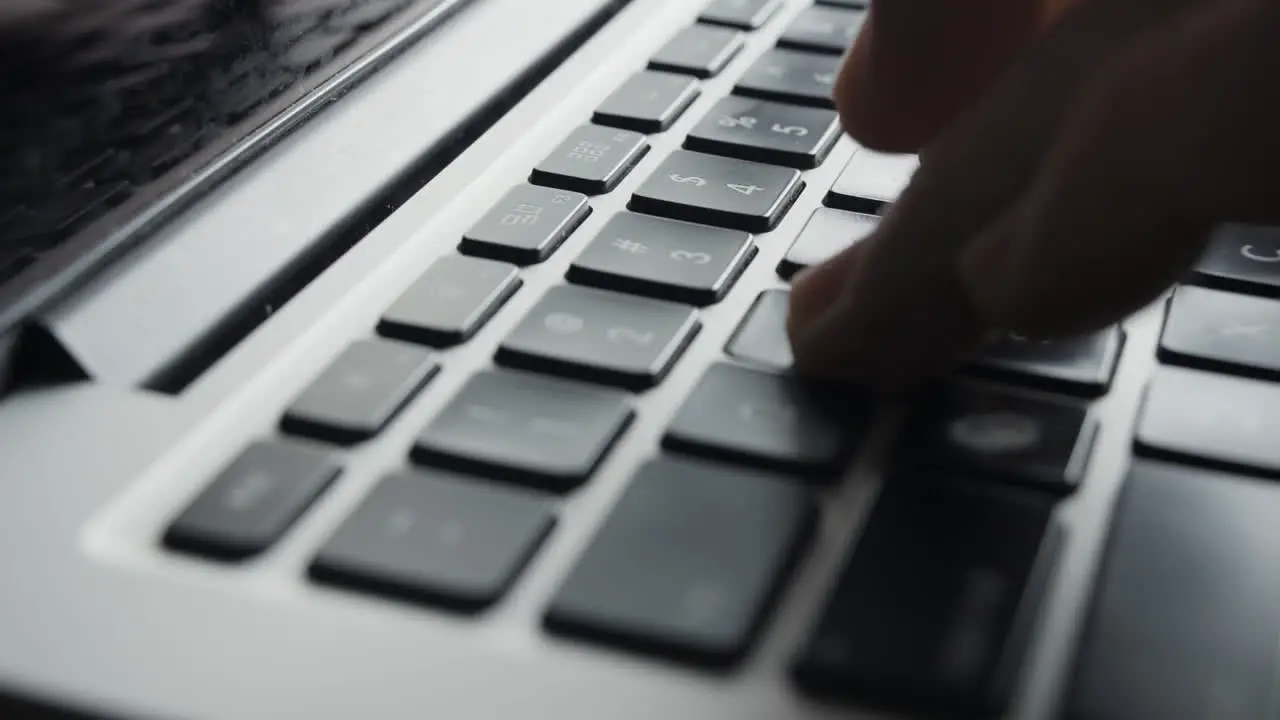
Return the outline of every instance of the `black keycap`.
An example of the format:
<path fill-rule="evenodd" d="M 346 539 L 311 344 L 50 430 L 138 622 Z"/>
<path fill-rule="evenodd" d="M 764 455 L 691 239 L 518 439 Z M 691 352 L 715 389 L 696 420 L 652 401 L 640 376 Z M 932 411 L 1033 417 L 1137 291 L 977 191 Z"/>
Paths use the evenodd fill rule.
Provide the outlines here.
<path fill-rule="evenodd" d="M 823 109 L 801 107 L 745 97 L 728 97 L 721 100 L 691 132 L 685 142 L 686 149 L 802 169 L 815 168 L 823 163 L 840 136 L 841 127 L 834 111 Z"/>
<path fill-rule="evenodd" d="M 381 319 L 378 332 L 386 336 L 441 347 L 462 343 L 473 336 L 522 285 L 516 268 L 508 264 L 491 260 L 461 256 L 446 256 L 433 263 L 425 274 L 402 294 Z"/>
<path fill-rule="evenodd" d="M 865 12 L 832 7 L 813 6 L 803 11 L 784 32 L 778 41 L 780 46 L 803 50 L 841 55 L 848 51 L 860 31 L 866 16 Z"/>
<path fill-rule="evenodd" d="M 848 391 L 819 386 L 794 377 L 720 363 L 710 367 L 679 411 L 663 439 L 663 446 L 670 450 L 829 480 L 843 471 L 870 419 L 871 402 Z"/>
<path fill-rule="evenodd" d="M 592 212 L 587 196 L 577 193 L 526 184 L 522 184 L 511 189 L 504 198 L 467 232 L 458 248 L 463 253 L 525 265 L 535 264 L 546 260 L 577 228 Z"/>
<path fill-rule="evenodd" d="M 813 214 L 779 265 L 778 272 L 781 277 L 789 279 L 802 270 L 820 264 L 866 238 L 878 227 L 879 216 L 823 208 L 819 208 Z"/>
<path fill-rule="evenodd" d="M 735 88 L 735 92 L 740 95 L 822 108 L 834 109 L 833 91 L 839 71 L 840 58 L 786 49 L 774 49 L 762 56 L 742 77 Z"/>
<path fill-rule="evenodd" d="M 632 76 L 598 107 L 593 117 L 594 123 L 647 133 L 655 133 L 667 130 L 701 94 L 696 81 L 684 75 L 648 70 L 644 70 Z"/>
<path fill-rule="evenodd" d="M 1121 491 L 1076 659 L 1073 682 L 1065 694 L 1061 717 L 1067 720 L 1127 720 L 1131 718 L 1261 718 L 1274 716 L 1276 638 L 1280 633 L 1280 575 L 1274 571 L 1280 559 L 1280 489 L 1275 483 L 1142 461 L 1134 465 Z"/>
<path fill-rule="evenodd" d="M 895 202 L 901 193 L 906 188 L 919 165 L 918 156 L 909 154 L 885 154 L 861 148 L 855 152 L 824 200 L 828 206 L 858 212 L 875 213 L 881 211 L 885 205 Z"/>
<path fill-rule="evenodd" d="M 786 327 L 790 293 L 779 290 L 770 290 L 761 293 L 727 345 L 726 352 L 736 359 L 760 365 L 773 370 L 790 370 L 794 361 Z"/>
<path fill-rule="evenodd" d="M 634 389 L 646 389 L 661 382 L 701 328 L 696 311 L 688 306 L 591 288 L 565 285 L 552 288 L 525 317 L 499 349 L 497 360 L 505 365 Z"/>
<path fill-rule="evenodd" d="M 620 213 L 610 220 L 572 265 L 567 276 L 572 282 L 702 306 L 713 304 L 722 299 L 756 253 L 751 235 L 739 231 L 727 230 L 632 213 Z"/>
<path fill-rule="evenodd" d="M 594 125 L 584 125 L 575 130 L 553 153 L 532 171 L 531 183 L 594 195 L 609 193 L 618 185 L 648 151 L 649 146 L 644 136 L 636 132 Z"/>
<path fill-rule="evenodd" d="M 327 453 L 315 448 L 289 443 L 264 443 L 253 444 L 220 473 L 217 477 L 168 528 L 163 541 L 171 548 L 222 560 L 243 560 L 264 552 L 284 534 L 340 473 L 340 468 Z"/>
<path fill-rule="evenodd" d="M 546 497 L 524 490 L 490 484 L 483 480 L 434 471 L 427 474 L 397 474 L 384 479 L 340 527 L 311 564 L 310 573 L 318 581 L 358 590 L 465 611 L 480 611 L 502 599 L 552 529 L 555 521 L 552 503 Z"/>
<path fill-rule="evenodd" d="M 1019 483 L 1053 493 L 1066 494 L 1073 492 L 1082 480 L 1089 461 L 1097 428 L 1083 406 L 1065 401 L 1051 401 L 988 387 L 950 385 L 933 390 L 920 400 L 902 431 L 899 448 L 902 463 L 944 476 L 968 476 Z"/>
<path fill-rule="evenodd" d="M 632 210 L 671 218 L 753 232 L 766 232 L 776 227 L 805 186 L 800 174 L 795 170 L 680 150 L 673 152 L 641 186 L 632 197 L 629 206 Z"/>
<path fill-rule="evenodd" d="M 1207 248 L 1192 273 L 1192 279 L 1199 284 L 1229 290 L 1280 298 L 1280 227 L 1225 225 L 1216 230 Z"/>
<path fill-rule="evenodd" d="M 1280 477 L 1280 401 L 1280 385 L 1178 368 L 1167 367 L 1158 369 L 1147 389 L 1135 437 L 1137 451 L 1146 456 L 1194 463 L 1229 470 Z"/>
<path fill-rule="evenodd" d="M 817 5 L 857 9 L 865 9 L 869 7 L 869 0 L 815 0 Z"/>
<path fill-rule="evenodd" d="M 1003 717 L 1028 633 L 1027 621 L 1035 614 L 1058 552 L 1058 533 L 1049 530 L 1052 506 L 1048 499 L 1009 488 L 963 486 L 921 478 L 894 478 L 881 494 L 795 666 L 795 675 L 803 690 L 828 700 L 873 702 L 881 706 L 900 708 L 911 717 Z"/>
<path fill-rule="evenodd" d="M 1040 387 L 1047 390 L 1088 397 L 1105 395 L 1111 387 L 1125 339 L 1124 331 L 1117 327 L 1111 327 L 1101 331 L 1071 338 L 1052 340 L 1035 340 L 1015 335 L 1006 337 L 965 368 L 969 374 Z"/>
<path fill-rule="evenodd" d="M 760 28 L 772 18 L 783 5 L 786 0 L 712 0 L 699 17 L 701 22 L 728 26 L 745 30 L 754 30 Z"/>
<path fill-rule="evenodd" d="M 810 536 L 817 516 L 813 502 L 802 487 L 755 471 L 715 467 L 690 461 L 663 458 L 641 468 L 551 604 L 545 622 L 555 632 L 709 667 L 728 667 L 747 656 Z"/>
<path fill-rule="evenodd" d="M 718 76 L 741 51 L 744 45 L 744 38 L 741 33 L 732 29 L 703 25 L 693 25 L 681 31 L 651 58 L 649 67 L 658 70 L 685 74 L 704 79 Z"/>
<path fill-rule="evenodd" d="M 506 481 L 557 491 L 568 491 L 585 482 L 629 424 L 633 415 L 628 396 L 623 392 L 516 372 L 488 371 L 473 377 L 450 403 L 420 435 L 414 449 L 414 460 L 455 470 L 478 473 Z"/>
<path fill-rule="evenodd" d="M 1280 380 L 1280 301 L 1197 287 L 1186 286 L 1178 289 L 1171 299 L 1159 350 L 1159 359 L 1169 363 L 1272 380 Z"/>
<path fill-rule="evenodd" d="M 354 443 L 374 437 L 423 389 L 438 372 L 438 365 L 427 350 L 395 341 L 366 340 L 353 343 L 295 400 L 285 414 L 282 425 L 286 432 L 338 443 Z"/>

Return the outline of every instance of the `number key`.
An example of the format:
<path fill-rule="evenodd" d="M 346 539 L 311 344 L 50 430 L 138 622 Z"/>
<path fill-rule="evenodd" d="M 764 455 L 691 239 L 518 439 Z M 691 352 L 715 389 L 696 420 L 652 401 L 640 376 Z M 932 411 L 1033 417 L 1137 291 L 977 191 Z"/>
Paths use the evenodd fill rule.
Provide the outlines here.
<path fill-rule="evenodd" d="M 822 164 L 839 138 L 841 130 L 836 113 L 829 110 L 803 107 L 741 97 L 723 98 L 691 132 L 684 145 L 687 149 L 748 160 L 810 170 Z"/>
<path fill-rule="evenodd" d="M 835 109 L 833 96 L 835 83 L 839 72 L 840 58 L 784 49 L 775 49 L 764 55 L 744 74 L 735 89 L 736 94 L 764 99 L 829 109 Z"/>
<path fill-rule="evenodd" d="M 814 6 L 807 9 L 785 30 L 779 41 L 779 46 L 840 55 L 848 50 L 860 31 L 866 16 L 865 12 L 829 7 Z"/>
<path fill-rule="evenodd" d="M 643 135 L 635 132 L 593 125 L 584 125 L 575 130 L 551 155 L 533 170 L 531 178 L 532 183 L 593 195 L 605 194 L 613 190 L 649 150 L 649 146 Z"/>
<path fill-rule="evenodd" d="M 796 170 L 680 150 L 672 153 L 636 192 L 629 205 L 632 210 L 671 218 L 753 232 L 766 232 L 777 226 L 805 185 Z"/>
<path fill-rule="evenodd" d="M 704 9 L 699 18 L 701 22 L 716 24 L 748 30 L 754 30 L 763 26 L 782 6 L 785 0 L 714 0 Z"/>
<path fill-rule="evenodd" d="M 579 286 L 560 286 L 551 289 L 525 317 L 498 351 L 497 359 L 501 364 L 635 389 L 644 389 L 660 383 L 701 327 L 695 309 L 682 305 Z"/>
<path fill-rule="evenodd" d="M 587 198 L 583 194 L 526 184 L 515 187 L 466 234 L 459 247 L 462 253 L 527 265 L 541 262 L 547 259 L 592 212 Z"/>
<path fill-rule="evenodd" d="M 1198 284 L 1228 290 L 1280 298 L 1280 227 L 1272 227 L 1237 225 L 1224 225 L 1216 231 L 1206 251 L 1202 256 L 1193 273 L 1193 281 Z"/>
<path fill-rule="evenodd" d="M 573 282 L 697 305 L 709 305 L 722 299 L 756 252 L 750 234 L 630 213 L 621 213 L 610 220 L 570 268 L 568 278 Z"/>

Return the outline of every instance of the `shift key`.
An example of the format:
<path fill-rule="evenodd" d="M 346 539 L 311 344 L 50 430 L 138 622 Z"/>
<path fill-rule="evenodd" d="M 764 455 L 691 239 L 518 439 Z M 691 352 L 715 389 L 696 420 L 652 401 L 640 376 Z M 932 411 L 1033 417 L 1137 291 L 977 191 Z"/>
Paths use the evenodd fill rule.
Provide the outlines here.
<path fill-rule="evenodd" d="M 924 476 L 895 477 L 882 494 L 796 664 L 796 678 L 805 691 L 829 700 L 878 703 L 895 707 L 914 717 L 1003 716 L 1010 700 L 1011 684 L 1025 643 L 1026 621 L 1037 607 L 1056 546 L 1048 529 L 1053 505 L 1045 499 L 1005 489 L 981 488 Z"/>

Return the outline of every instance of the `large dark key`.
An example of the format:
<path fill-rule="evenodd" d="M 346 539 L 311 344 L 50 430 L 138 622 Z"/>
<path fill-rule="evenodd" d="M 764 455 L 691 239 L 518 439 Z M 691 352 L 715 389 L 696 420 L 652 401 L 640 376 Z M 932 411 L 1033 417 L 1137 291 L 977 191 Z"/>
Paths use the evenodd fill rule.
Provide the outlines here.
<path fill-rule="evenodd" d="M 672 153 L 633 195 L 628 208 L 639 212 L 751 232 L 767 232 L 777 226 L 805 186 L 800 173 L 795 170 L 680 150 Z"/>
<path fill-rule="evenodd" d="M 572 265 L 566 277 L 572 282 L 702 306 L 713 304 L 722 299 L 756 253 L 750 234 L 632 213 L 620 213 L 610 220 Z"/>
<path fill-rule="evenodd" d="M 545 623 L 556 632 L 712 667 L 726 667 L 741 661 L 748 653 L 812 531 L 816 517 L 815 505 L 803 487 L 754 471 L 716 467 L 686 460 L 659 459 L 640 469 L 551 604 Z"/>
<path fill-rule="evenodd" d="M 1280 380 L 1280 301 L 1190 286 L 1178 288 L 1171 299 L 1159 349 L 1159 357 L 1164 362 L 1272 380 Z"/>
<path fill-rule="evenodd" d="M 1167 367 L 1157 370 L 1147 390 L 1137 427 L 1135 440 L 1137 452 L 1148 456 L 1194 463 L 1229 470 L 1280 477 L 1280 385 L 1178 368 Z"/>
<path fill-rule="evenodd" d="M 1276 639 L 1280 629 L 1280 529 L 1280 488 L 1272 482 L 1141 461 L 1130 472 L 1111 520 L 1112 527 L 1063 710 L 1066 720 L 1129 720 L 1133 718 L 1275 718 Z"/>
<path fill-rule="evenodd" d="M 784 278 L 790 278 L 803 269 L 820 264 L 869 236 L 878 227 L 879 217 L 875 215 L 854 213 L 826 208 L 819 208 L 814 213 L 788 251 L 778 268 L 779 275 Z"/>
<path fill-rule="evenodd" d="M 763 366 L 770 369 L 782 371 L 789 370 L 794 362 L 786 327 L 789 304 L 789 292 L 780 290 L 770 290 L 761 293 L 727 345 L 726 352 L 736 359 Z"/>
<path fill-rule="evenodd" d="M 668 449 L 715 459 L 827 479 L 837 476 L 845 467 L 870 420 L 872 409 L 869 399 L 854 396 L 852 392 L 814 385 L 797 378 L 722 363 L 711 366 L 677 414 L 662 441 Z"/>
<path fill-rule="evenodd" d="M 1035 340 L 1015 335 L 1007 336 L 966 367 L 967 372 L 980 376 L 1041 387 L 1047 390 L 1088 397 L 1096 397 L 1108 393 L 1114 377 L 1125 338 L 1122 329 L 1113 326 L 1101 331 L 1071 338 L 1052 340 Z"/>
<path fill-rule="evenodd" d="M 979 487 L 921 478 L 894 478 L 882 493 L 795 667 L 796 679 L 807 692 L 827 699 L 869 702 L 902 709 L 913 717 L 1003 716 L 1026 641 L 1028 622 L 1036 612 L 1057 551 L 1056 533 L 1048 531 L 1053 506 L 1049 499 L 1007 488 Z"/>
<path fill-rule="evenodd" d="M 861 148 L 855 152 L 824 200 L 828 206 L 857 212 L 876 213 L 881 211 L 885 205 L 892 204 L 907 187 L 919 164 L 917 155 L 906 154 L 885 154 Z"/>
<path fill-rule="evenodd" d="M 629 424 L 634 414 L 627 396 L 622 392 L 527 374 L 504 371 L 489 371 L 473 377 L 419 437 L 412 455 L 420 462 L 556 491 L 568 491 L 585 482 Z"/>
<path fill-rule="evenodd" d="M 604 194 L 613 190 L 648 152 L 649 146 L 642 133 L 594 125 L 583 125 L 577 129 L 546 159 L 531 172 L 531 183 L 594 195 Z"/>
<path fill-rule="evenodd" d="M 935 472 L 939 475 L 962 475 L 1024 484 L 1053 493 L 1064 494 L 1073 492 L 1082 480 L 1089 461 L 1097 429 L 1085 407 L 1070 402 L 1045 400 L 993 388 L 953 384 L 935 389 L 922 398 L 902 432 L 899 447 L 901 463 Z"/>
<path fill-rule="evenodd" d="M 696 81 L 684 75 L 648 70 L 644 70 L 632 76 L 597 108 L 593 117 L 595 123 L 647 133 L 655 133 L 667 130 L 701 94 Z"/>
<path fill-rule="evenodd" d="M 525 317 L 499 349 L 497 360 L 506 365 L 638 390 L 655 386 L 663 380 L 700 329 L 697 311 L 688 306 L 591 288 L 567 285 L 552 288 Z"/>
<path fill-rule="evenodd" d="M 329 454 L 317 448 L 290 443 L 263 443 L 251 445 L 227 467 L 216 478 L 169 527 L 164 537 L 165 544 L 172 548 L 221 560 L 242 560 L 264 552 L 279 539 L 340 474 L 340 467 Z"/>
<path fill-rule="evenodd" d="M 545 261 L 592 212 L 586 195 L 524 183 L 511 189 L 464 237 L 458 249 L 465 254 L 492 258 L 522 265 L 528 265 Z"/>
<path fill-rule="evenodd" d="M 710 4 L 704 9 L 699 18 L 701 22 L 728 26 L 745 30 L 754 30 L 760 28 L 774 16 L 783 5 L 786 0 L 711 0 Z"/>
<path fill-rule="evenodd" d="M 417 395 L 438 372 L 438 365 L 428 350 L 395 341 L 363 340 L 352 344 L 293 402 L 283 418 L 282 427 L 287 432 L 337 443 L 354 443 L 374 437 Z"/>
<path fill-rule="evenodd" d="M 531 491 L 494 485 L 479 479 L 435 471 L 424 474 L 401 473 L 384 479 L 327 542 L 311 565 L 310 574 L 319 581 L 348 588 L 468 611 L 479 611 L 497 602 L 507 591 L 553 527 L 555 519 L 552 501 Z"/>
<path fill-rule="evenodd" d="M 786 49 L 774 49 L 762 56 L 743 76 L 735 87 L 735 92 L 740 95 L 822 108 L 835 109 L 833 93 L 840 66 L 840 58 Z"/>
<path fill-rule="evenodd" d="M 867 9 L 871 0 L 816 0 L 816 4 L 820 5 L 856 9 Z"/>
<path fill-rule="evenodd" d="M 760 162 L 811 170 L 823 163 L 840 136 L 840 124 L 834 111 L 789 105 L 751 98 L 731 96 L 721 100 L 691 132 L 684 144 L 687 149 Z"/>
<path fill-rule="evenodd" d="M 653 69 L 685 74 L 704 79 L 718 76 L 741 51 L 744 45 L 744 36 L 739 32 L 732 29 L 699 24 L 685 28 L 673 38 L 651 58 L 649 65 Z"/>
<path fill-rule="evenodd" d="M 1221 226 L 1215 233 L 1205 252 L 1201 257 L 1192 274 L 1193 281 L 1203 285 L 1241 292 L 1280 298 L 1280 227 L 1233 225 Z"/>
<path fill-rule="evenodd" d="M 832 7 L 813 6 L 803 11 L 784 32 L 779 40 L 780 46 L 804 50 L 841 55 L 848 51 L 859 32 L 866 17 L 865 12 Z"/>
<path fill-rule="evenodd" d="M 384 336 L 440 347 L 455 345 L 470 339 L 521 286 L 516 267 L 498 261 L 460 256 L 447 256 L 434 262 L 424 275 L 402 294 L 381 319 L 378 330 Z"/>

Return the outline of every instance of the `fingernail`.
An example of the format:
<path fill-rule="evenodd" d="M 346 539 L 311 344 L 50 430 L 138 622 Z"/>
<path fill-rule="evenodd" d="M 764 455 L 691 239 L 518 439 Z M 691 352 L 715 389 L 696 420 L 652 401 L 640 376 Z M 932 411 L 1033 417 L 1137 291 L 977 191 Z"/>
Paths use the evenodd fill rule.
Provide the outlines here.
<path fill-rule="evenodd" d="M 1018 249 L 1022 241 L 1022 213 L 1009 212 L 970 243 L 960 255 L 958 271 L 962 288 L 980 318 L 993 329 L 990 333 L 1004 336 L 1005 318 L 1009 315 L 1008 300 L 1018 279 L 1016 275 Z"/>

